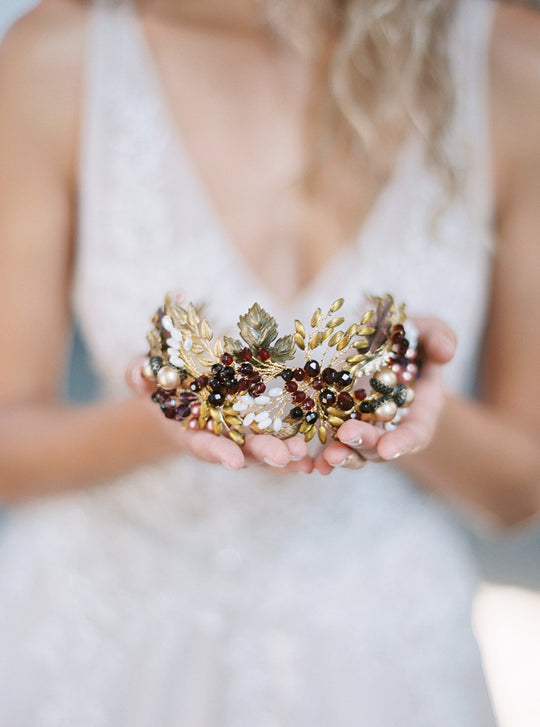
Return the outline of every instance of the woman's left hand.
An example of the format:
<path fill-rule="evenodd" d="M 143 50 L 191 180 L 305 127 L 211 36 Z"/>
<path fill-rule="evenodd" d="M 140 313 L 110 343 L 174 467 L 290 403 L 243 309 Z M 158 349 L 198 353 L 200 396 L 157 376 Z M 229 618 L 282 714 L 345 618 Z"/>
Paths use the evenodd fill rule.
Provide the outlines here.
<path fill-rule="evenodd" d="M 419 339 L 419 346 L 422 352 L 422 373 L 415 386 L 415 399 L 404 418 L 395 429 L 387 431 L 369 423 L 356 420 L 348 420 L 337 431 L 338 441 L 333 441 L 320 451 L 315 460 L 315 468 L 323 474 L 329 474 L 336 467 L 361 468 L 369 461 L 382 461 L 395 459 L 402 455 L 415 453 L 427 447 L 433 437 L 444 402 L 444 394 L 442 386 L 442 366 L 452 359 L 456 346 L 456 335 L 445 323 L 435 318 L 420 318 L 412 320 L 418 329 Z"/>

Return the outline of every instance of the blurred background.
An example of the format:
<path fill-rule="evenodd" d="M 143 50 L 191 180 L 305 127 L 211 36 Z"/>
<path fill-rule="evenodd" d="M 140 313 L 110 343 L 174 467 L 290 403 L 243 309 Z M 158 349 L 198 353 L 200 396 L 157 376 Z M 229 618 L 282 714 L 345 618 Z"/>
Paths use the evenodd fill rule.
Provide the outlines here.
<path fill-rule="evenodd" d="M 483 577 L 483 586 L 478 596 L 474 616 L 475 628 L 482 649 L 487 677 L 501 727 L 540 727 L 540 525 L 534 525 L 513 534 L 501 536 L 490 533 L 479 533 L 470 529 L 468 533 Z M 99 396 L 99 386 L 89 361 L 79 332 L 75 328 L 66 380 L 66 399 L 82 402 L 89 401 Z M 39 0 L 3 0 L 0 4 L 0 38 L 17 18 Z M 527 4 L 540 8 L 540 0 L 527 0 Z"/>

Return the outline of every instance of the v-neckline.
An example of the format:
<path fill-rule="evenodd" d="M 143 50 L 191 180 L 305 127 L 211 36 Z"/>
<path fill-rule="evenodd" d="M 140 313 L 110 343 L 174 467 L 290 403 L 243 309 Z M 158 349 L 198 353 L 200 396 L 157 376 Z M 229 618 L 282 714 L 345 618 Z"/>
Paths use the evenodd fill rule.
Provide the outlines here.
<path fill-rule="evenodd" d="M 142 56 L 150 87 L 164 124 L 164 129 L 179 166 L 187 175 L 197 201 L 224 248 L 230 263 L 238 276 L 250 287 L 257 288 L 272 305 L 274 310 L 278 309 L 284 312 L 296 309 L 325 287 L 325 281 L 334 279 L 349 265 L 352 254 L 357 258 L 362 253 L 370 232 L 382 214 L 408 160 L 415 138 L 413 133 L 408 134 L 398 148 L 392 173 L 380 190 L 357 231 L 353 233 L 348 241 L 341 244 L 329 263 L 325 264 L 299 289 L 292 299 L 284 301 L 277 291 L 271 289 L 243 256 L 224 222 L 195 161 L 184 140 L 182 130 L 176 120 L 142 19 L 133 0 L 125 0 L 128 20 L 137 49 Z"/>

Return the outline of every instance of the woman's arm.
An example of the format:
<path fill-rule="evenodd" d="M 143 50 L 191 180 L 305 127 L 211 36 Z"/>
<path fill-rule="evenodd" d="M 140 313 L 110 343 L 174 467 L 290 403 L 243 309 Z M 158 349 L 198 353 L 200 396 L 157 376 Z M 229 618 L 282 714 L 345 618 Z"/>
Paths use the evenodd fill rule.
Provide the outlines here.
<path fill-rule="evenodd" d="M 540 14 L 517 6 L 500 6 L 494 29 L 492 51 L 492 103 L 495 192 L 498 213 L 497 226 L 498 237 L 494 263 L 491 303 L 481 382 L 481 394 L 478 402 L 448 396 L 431 444 L 423 453 L 400 458 L 399 465 L 428 489 L 490 516 L 498 523 L 509 527 L 540 514 L 540 109 Z M 373 451 L 386 460 L 401 451 L 411 453 L 418 438 L 418 428 L 428 434 L 433 420 L 420 421 L 416 416 L 391 433 L 375 439 L 360 426 L 349 421 L 345 435 L 350 439 L 355 433 L 364 434 L 364 445 L 357 450 L 369 456 Z M 336 445 L 325 453 L 326 460 L 335 463 L 345 453 Z M 438 396 L 434 386 L 432 396 Z"/>

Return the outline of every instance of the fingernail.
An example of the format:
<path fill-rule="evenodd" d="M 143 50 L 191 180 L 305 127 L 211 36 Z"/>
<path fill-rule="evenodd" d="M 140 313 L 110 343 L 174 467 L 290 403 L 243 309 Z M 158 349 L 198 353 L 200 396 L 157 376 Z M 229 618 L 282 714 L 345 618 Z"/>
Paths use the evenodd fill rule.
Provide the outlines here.
<path fill-rule="evenodd" d="M 344 457 L 341 461 L 335 464 L 330 463 L 332 467 L 339 467 L 344 466 L 347 462 L 349 458 L 349 454 L 348 456 Z"/>
<path fill-rule="evenodd" d="M 440 335 L 439 337 L 439 341 L 442 346 L 447 349 L 448 353 L 454 353 L 456 346 L 455 342 L 451 339 L 448 337 L 444 335 Z"/>
<path fill-rule="evenodd" d="M 400 450 L 389 458 L 392 460 L 394 460 L 398 458 L 404 454 L 405 452 L 405 450 Z"/>
<path fill-rule="evenodd" d="M 290 455 L 290 460 L 296 462 L 300 461 L 305 458 L 303 457 L 299 457 Z"/>
<path fill-rule="evenodd" d="M 270 466 L 279 468 L 283 468 L 287 465 L 285 464 L 281 464 L 276 462 L 267 456 L 265 459 L 264 457 L 264 462 Z"/>
<path fill-rule="evenodd" d="M 221 464 L 227 469 L 233 471 L 238 471 L 239 467 L 235 466 L 232 464 L 226 461 L 223 461 L 222 459 Z"/>
<path fill-rule="evenodd" d="M 348 441 L 341 440 L 344 444 L 352 446 L 358 446 L 362 444 L 363 440 L 364 439 L 360 436 L 355 439 Z"/>

